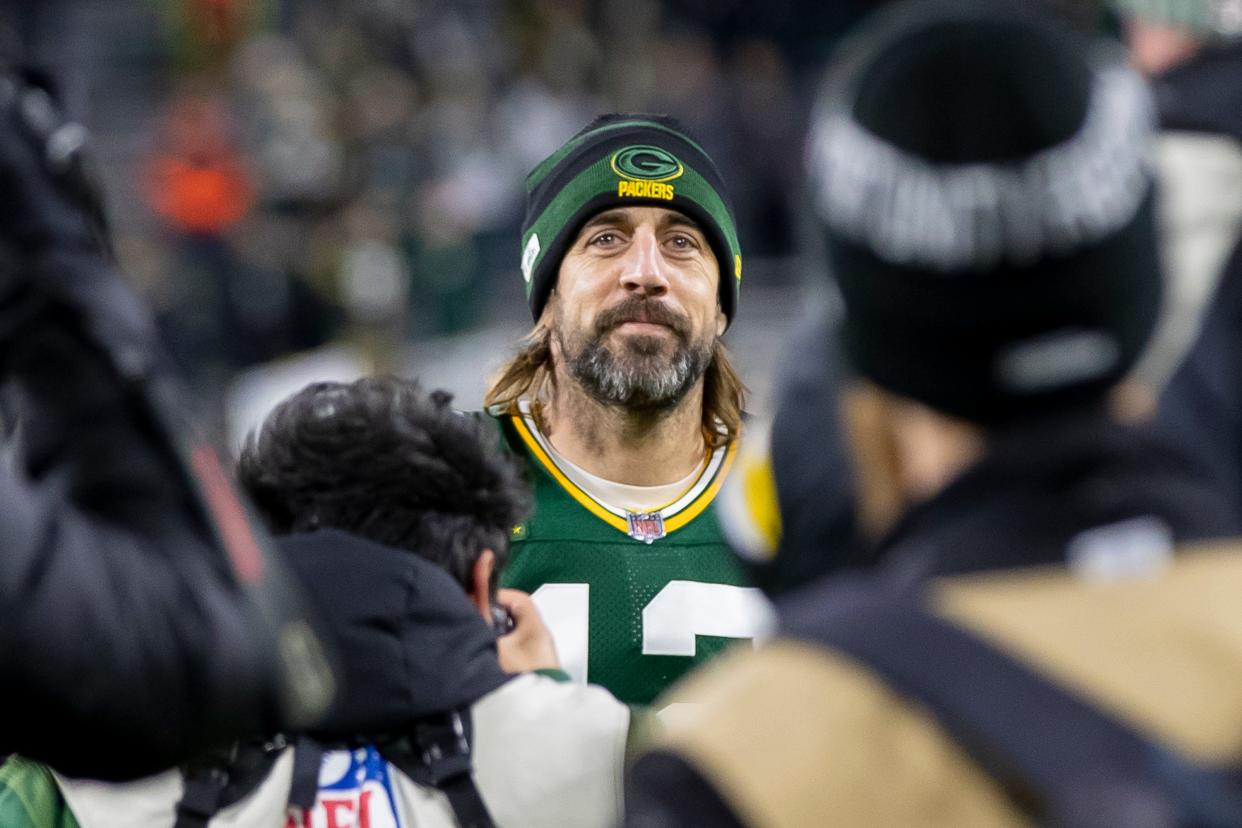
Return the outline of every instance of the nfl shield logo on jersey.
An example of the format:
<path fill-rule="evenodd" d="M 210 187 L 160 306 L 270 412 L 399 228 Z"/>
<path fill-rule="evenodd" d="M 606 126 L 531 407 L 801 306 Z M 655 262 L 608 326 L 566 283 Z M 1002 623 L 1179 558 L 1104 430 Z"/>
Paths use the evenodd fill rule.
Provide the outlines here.
<path fill-rule="evenodd" d="M 373 746 L 352 751 L 337 750 L 325 752 L 320 765 L 318 797 L 310 810 L 290 807 L 284 828 L 404 828 L 398 814 L 393 783 L 387 763 Z"/>
<path fill-rule="evenodd" d="M 638 540 L 643 541 L 649 544 L 656 540 L 665 537 L 664 521 L 661 513 L 657 512 L 633 513 L 627 513 L 629 530 L 628 535 Z"/>

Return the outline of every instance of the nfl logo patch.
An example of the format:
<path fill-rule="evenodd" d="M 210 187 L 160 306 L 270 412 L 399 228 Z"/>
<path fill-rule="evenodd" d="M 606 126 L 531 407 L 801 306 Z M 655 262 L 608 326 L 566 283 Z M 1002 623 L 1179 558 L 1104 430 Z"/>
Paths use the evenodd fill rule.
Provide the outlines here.
<path fill-rule="evenodd" d="M 645 513 L 627 513 L 629 532 L 629 536 L 649 544 L 665 536 L 665 531 L 663 517 L 659 512 L 647 512 Z"/>

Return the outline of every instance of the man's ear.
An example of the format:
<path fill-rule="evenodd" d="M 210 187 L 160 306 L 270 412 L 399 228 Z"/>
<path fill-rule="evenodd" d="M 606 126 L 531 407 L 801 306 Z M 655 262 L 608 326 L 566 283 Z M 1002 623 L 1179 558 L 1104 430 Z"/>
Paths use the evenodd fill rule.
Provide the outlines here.
<path fill-rule="evenodd" d="M 490 625 L 491 619 L 491 587 L 492 577 L 495 567 L 495 556 L 492 549 L 488 548 L 483 550 L 473 565 L 470 575 L 470 586 L 468 593 L 472 603 Z"/>
<path fill-rule="evenodd" d="M 721 307 L 719 302 L 717 306 L 716 329 L 716 337 L 722 336 L 728 324 L 728 318 Z"/>

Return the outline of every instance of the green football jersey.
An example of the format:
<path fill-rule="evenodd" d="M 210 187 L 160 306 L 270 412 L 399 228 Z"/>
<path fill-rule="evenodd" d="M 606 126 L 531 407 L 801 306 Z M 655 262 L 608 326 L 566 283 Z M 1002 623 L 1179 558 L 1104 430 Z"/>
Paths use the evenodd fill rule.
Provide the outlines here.
<path fill-rule="evenodd" d="M 770 608 L 760 592 L 749 585 L 722 535 L 715 513 L 717 494 L 733 460 L 734 446 L 720 447 L 706 459 L 693 486 L 674 502 L 651 512 L 637 512 L 593 499 L 563 472 L 525 407 L 515 415 L 492 411 L 510 448 L 526 460 L 536 504 L 529 522 L 514 528 L 509 561 L 501 585 L 530 592 L 555 640 L 562 667 L 576 680 L 602 685 L 627 704 L 648 705 L 672 682 L 734 641 L 753 638 L 770 621 Z"/>
<path fill-rule="evenodd" d="M 49 768 L 44 765 L 13 755 L 0 766 L 0 826 L 7 828 L 79 828 L 79 824 L 67 803 Z"/>

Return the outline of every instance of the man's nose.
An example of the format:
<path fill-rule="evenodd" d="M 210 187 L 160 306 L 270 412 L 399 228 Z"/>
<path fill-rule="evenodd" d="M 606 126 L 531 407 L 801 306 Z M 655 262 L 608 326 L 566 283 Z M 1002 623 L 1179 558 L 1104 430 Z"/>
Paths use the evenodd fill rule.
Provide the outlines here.
<path fill-rule="evenodd" d="M 668 265 L 661 253 L 658 240 L 653 230 L 640 226 L 634 233 L 633 240 L 622 262 L 621 277 L 621 285 L 629 292 L 652 296 L 660 296 L 668 292 L 669 286 L 667 269 Z"/>

